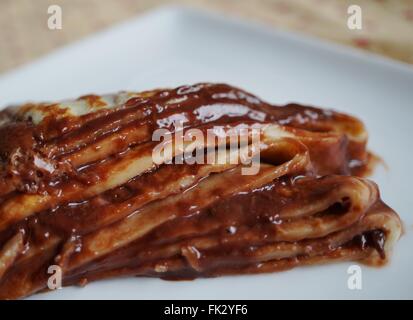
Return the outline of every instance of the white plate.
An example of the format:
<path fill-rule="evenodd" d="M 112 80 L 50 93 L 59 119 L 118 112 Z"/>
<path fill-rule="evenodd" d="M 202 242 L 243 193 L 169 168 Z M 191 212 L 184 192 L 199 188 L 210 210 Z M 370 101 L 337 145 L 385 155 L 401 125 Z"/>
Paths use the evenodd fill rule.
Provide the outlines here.
<path fill-rule="evenodd" d="M 45 100 L 69 98 L 92 92 L 103 93 L 126 89 L 139 90 L 193 83 L 200 81 L 227 82 L 244 88 L 271 102 L 284 103 L 292 101 L 333 108 L 356 115 L 365 121 L 370 133 L 370 148 L 383 157 L 390 169 L 378 171 L 373 179 L 379 183 L 384 200 L 400 214 L 405 224 L 405 234 L 397 245 L 391 264 L 381 270 L 362 266 L 362 290 L 349 290 L 347 284 L 349 263 L 299 268 L 285 272 L 262 275 L 227 277 L 180 282 L 169 282 L 156 279 L 138 278 L 117 279 L 93 283 L 84 288 L 67 288 L 46 294 L 37 295 L 32 298 L 57 299 L 119 298 L 128 299 L 198 299 L 202 298 L 235 299 L 322 298 L 413 298 L 413 211 L 412 175 L 413 105 L 413 68 L 387 59 L 292 34 L 221 16 L 177 7 L 166 7 L 125 23 L 64 48 L 0 78 L 0 105 L 30 100 Z"/>

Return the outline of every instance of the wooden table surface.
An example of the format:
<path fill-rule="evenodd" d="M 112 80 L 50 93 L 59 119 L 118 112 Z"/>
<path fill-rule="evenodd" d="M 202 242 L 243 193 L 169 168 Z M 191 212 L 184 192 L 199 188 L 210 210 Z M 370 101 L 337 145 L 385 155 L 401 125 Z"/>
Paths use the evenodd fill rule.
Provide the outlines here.
<path fill-rule="evenodd" d="M 175 1 L 159 0 L 0 0 L 0 73 L 30 61 L 54 49 L 114 24 L 161 5 L 178 3 L 220 11 L 226 14 L 241 16 L 247 19 L 257 20 L 275 27 L 288 29 L 360 48 L 413 64 L 413 0 L 247 0 L 179 0 Z M 50 30 L 47 26 L 48 15 L 47 8 L 55 3 L 62 8 L 63 25 L 61 30 Z M 347 26 L 348 13 L 347 8 L 352 4 L 358 4 L 362 10 L 362 30 L 350 30 Z"/>

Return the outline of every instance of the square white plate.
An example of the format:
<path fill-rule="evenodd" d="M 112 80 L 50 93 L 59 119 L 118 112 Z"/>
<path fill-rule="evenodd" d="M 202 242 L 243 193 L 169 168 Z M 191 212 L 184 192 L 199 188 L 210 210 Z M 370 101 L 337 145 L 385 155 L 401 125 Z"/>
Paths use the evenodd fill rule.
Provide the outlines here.
<path fill-rule="evenodd" d="M 332 108 L 355 115 L 364 120 L 370 133 L 370 148 L 384 158 L 390 170 L 378 170 L 373 178 L 380 186 L 384 200 L 400 214 L 405 224 L 405 234 L 397 245 L 390 265 L 379 269 L 362 266 L 362 290 L 349 290 L 347 284 L 349 263 L 299 268 L 290 271 L 265 275 L 237 276 L 179 282 L 170 282 L 157 279 L 139 278 L 117 279 L 93 283 L 84 288 L 72 287 L 32 297 L 46 299 L 184 299 L 214 298 L 225 299 L 336 298 L 413 298 L 413 211 L 412 175 L 413 101 L 413 68 L 390 60 L 339 46 L 218 15 L 177 7 L 166 7 L 139 17 L 57 51 L 31 64 L 0 77 L 0 105 L 35 100 L 40 101 L 75 97 L 88 93 L 104 93 L 127 89 L 139 90 L 193 83 L 198 81 L 227 82 L 244 88 L 269 101 L 276 103 L 297 102 Z"/>

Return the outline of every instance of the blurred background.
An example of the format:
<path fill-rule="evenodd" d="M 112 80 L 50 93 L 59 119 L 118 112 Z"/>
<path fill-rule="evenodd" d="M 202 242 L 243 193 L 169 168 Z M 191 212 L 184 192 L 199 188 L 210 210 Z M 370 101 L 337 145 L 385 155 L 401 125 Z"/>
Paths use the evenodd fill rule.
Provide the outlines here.
<path fill-rule="evenodd" d="M 30 61 L 59 47 L 120 22 L 162 5 L 181 4 L 217 11 L 227 14 L 261 22 L 274 27 L 287 29 L 366 50 L 408 63 L 413 64 L 413 0 L 249 0 L 178 0 L 174 1 L 162 0 L 0 0 L 0 73 Z M 363 24 L 361 30 L 350 30 L 347 26 L 347 7 L 353 3 L 362 7 L 362 18 Z M 54 4 L 61 6 L 63 13 L 63 28 L 59 30 L 50 30 L 47 26 L 48 15 L 47 8 Z"/>

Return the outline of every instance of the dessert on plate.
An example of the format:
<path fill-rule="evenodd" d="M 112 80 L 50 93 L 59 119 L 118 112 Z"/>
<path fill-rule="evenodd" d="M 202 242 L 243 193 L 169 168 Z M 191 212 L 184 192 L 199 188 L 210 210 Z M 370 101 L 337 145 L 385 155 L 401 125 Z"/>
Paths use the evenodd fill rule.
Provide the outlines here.
<path fill-rule="evenodd" d="M 49 266 L 57 266 L 61 269 L 63 285 L 85 284 L 90 281 L 117 276 L 144 276 L 168 279 L 186 279 L 279 271 L 297 266 L 355 259 L 375 266 L 388 262 L 393 247 L 401 234 L 401 223 L 397 214 L 381 200 L 377 185 L 364 177 L 370 171 L 373 158 L 366 148 L 367 132 L 362 122 L 354 117 L 333 111 L 295 104 L 280 106 L 272 105 L 241 89 L 225 84 L 202 83 L 189 86 L 140 92 L 122 92 L 111 95 L 87 95 L 74 100 L 51 103 L 30 103 L 4 109 L 0 114 L 0 298 L 8 299 L 24 297 L 48 289 Z M 170 133 L 169 148 L 160 160 L 154 158 L 154 150 L 161 142 L 153 137 L 157 130 Z M 216 139 L 177 143 L 176 137 L 195 129 L 200 133 L 212 133 Z M 227 137 L 219 140 L 220 134 L 229 132 L 244 133 L 246 143 L 232 143 Z M 253 174 L 245 174 L 245 169 L 252 166 L 241 159 L 245 153 L 253 157 L 258 168 Z M 250 128 L 255 128 L 259 143 L 255 143 Z M 212 161 L 187 161 L 194 156 Z M 177 130 L 177 120 L 182 126 Z"/>

